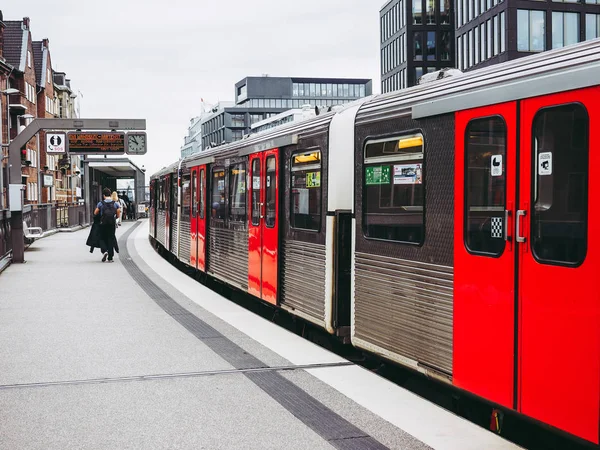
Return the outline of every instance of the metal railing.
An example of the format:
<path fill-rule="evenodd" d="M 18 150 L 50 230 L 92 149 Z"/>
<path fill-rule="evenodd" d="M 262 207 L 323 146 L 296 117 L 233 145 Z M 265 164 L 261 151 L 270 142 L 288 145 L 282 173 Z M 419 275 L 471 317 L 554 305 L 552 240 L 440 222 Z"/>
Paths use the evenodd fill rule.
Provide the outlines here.
<path fill-rule="evenodd" d="M 12 249 L 12 245 L 10 227 L 10 220 L 8 210 L 0 210 L 0 261 L 6 257 L 10 253 Z"/>
<path fill-rule="evenodd" d="M 40 227 L 44 232 L 60 228 L 69 228 L 81 225 L 86 225 L 85 220 L 85 204 L 75 203 L 53 203 L 51 204 L 41 204 L 25 205 L 23 211 L 23 220 L 31 227 Z"/>

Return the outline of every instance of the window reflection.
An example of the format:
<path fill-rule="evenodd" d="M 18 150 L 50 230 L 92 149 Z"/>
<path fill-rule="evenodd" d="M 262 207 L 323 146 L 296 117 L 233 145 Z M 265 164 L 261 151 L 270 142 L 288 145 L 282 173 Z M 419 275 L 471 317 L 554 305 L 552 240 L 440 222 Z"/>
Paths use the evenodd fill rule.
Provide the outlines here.
<path fill-rule="evenodd" d="M 412 0 L 413 24 L 419 25 L 423 23 L 422 20 L 422 0 Z"/>
<path fill-rule="evenodd" d="M 417 61 L 422 61 L 423 59 L 422 38 L 422 32 L 414 32 L 413 34 L 414 56 L 414 60 Z"/>
<path fill-rule="evenodd" d="M 560 48 L 567 45 L 571 45 L 577 43 L 579 40 L 579 14 L 574 13 L 552 12 L 552 48 Z"/>
<path fill-rule="evenodd" d="M 518 10 L 517 44 L 517 50 L 519 51 L 530 52 L 545 51 L 545 11 Z"/>
<path fill-rule="evenodd" d="M 600 29 L 600 15 L 596 14 L 586 14 L 586 39 L 592 39 L 600 37 L 599 31 Z"/>
<path fill-rule="evenodd" d="M 432 60 L 436 60 L 436 44 L 435 39 L 436 33 L 432 31 L 428 32 L 427 33 L 427 60 L 431 61 Z"/>

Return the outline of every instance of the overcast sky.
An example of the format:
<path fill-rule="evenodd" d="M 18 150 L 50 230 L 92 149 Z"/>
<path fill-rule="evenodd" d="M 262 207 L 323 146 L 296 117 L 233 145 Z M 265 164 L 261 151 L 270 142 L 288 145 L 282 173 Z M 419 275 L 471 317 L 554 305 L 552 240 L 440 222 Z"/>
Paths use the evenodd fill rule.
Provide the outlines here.
<path fill-rule="evenodd" d="M 49 39 L 53 68 L 67 73 L 74 88 L 83 94 L 81 109 L 83 118 L 146 118 L 149 143 L 148 155 L 133 160 L 140 165 L 144 164 L 150 174 L 177 159 L 190 119 L 201 112 L 201 98 L 210 103 L 234 99 L 234 84 L 246 76 L 268 74 L 273 76 L 340 77 L 372 78 L 374 94 L 379 92 L 379 10 L 384 0 L 168 0 L 107 0 L 95 2 L 84 0 L 11 0 L 1 5 L 5 20 L 19 20 L 26 16 L 30 17 L 33 40 Z"/>

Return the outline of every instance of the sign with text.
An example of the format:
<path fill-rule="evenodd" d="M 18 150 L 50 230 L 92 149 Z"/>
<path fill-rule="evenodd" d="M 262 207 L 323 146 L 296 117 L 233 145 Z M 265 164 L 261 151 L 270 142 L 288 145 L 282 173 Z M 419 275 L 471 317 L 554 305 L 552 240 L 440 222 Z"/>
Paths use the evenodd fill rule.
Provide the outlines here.
<path fill-rule="evenodd" d="M 43 187 L 52 187 L 54 184 L 54 179 L 53 175 L 45 175 L 47 174 L 43 175 Z"/>
<path fill-rule="evenodd" d="M 71 154 L 104 154 L 121 155 L 125 154 L 125 133 L 121 132 L 69 132 L 67 135 L 67 152 Z"/>
<path fill-rule="evenodd" d="M 65 153 L 66 149 L 65 138 L 65 133 L 48 133 L 46 136 L 46 143 L 47 153 Z"/>

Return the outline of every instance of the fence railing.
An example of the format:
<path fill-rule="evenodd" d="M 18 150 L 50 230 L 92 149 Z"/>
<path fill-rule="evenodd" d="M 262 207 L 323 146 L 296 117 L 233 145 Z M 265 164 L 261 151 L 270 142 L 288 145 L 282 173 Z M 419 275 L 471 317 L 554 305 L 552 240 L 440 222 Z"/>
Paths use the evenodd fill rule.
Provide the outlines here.
<path fill-rule="evenodd" d="M 52 204 L 43 204 L 25 205 L 23 212 L 23 220 L 31 227 L 40 227 L 44 232 L 59 228 L 65 228 L 74 227 L 80 225 L 85 225 L 85 204 L 75 203 L 54 203 Z"/>
<path fill-rule="evenodd" d="M 10 224 L 10 218 L 7 216 L 9 215 L 7 210 L 0 210 L 0 262 L 12 249 L 11 233 Z"/>

